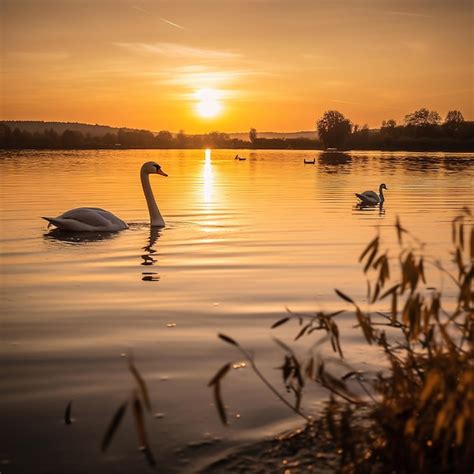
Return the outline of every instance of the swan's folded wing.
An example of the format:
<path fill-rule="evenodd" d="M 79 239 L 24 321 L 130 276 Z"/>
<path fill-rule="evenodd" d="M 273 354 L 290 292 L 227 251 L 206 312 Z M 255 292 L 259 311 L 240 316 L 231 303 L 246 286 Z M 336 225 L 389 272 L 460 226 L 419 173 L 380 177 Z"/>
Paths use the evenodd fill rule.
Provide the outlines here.
<path fill-rule="evenodd" d="M 67 211 L 58 218 L 62 219 L 67 219 L 74 220 L 93 227 L 98 228 L 106 228 L 110 225 L 112 221 L 106 218 L 102 213 L 97 210 L 93 208 L 78 208 Z"/>
<path fill-rule="evenodd" d="M 378 200 L 379 198 L 379 196 L 373 191 L 366 191 L 362 193 L 361 194 L 361 195 L 368 199 L 373 200 Z"/>
<path fill-rule="evenodd" d="M 110 212 L 99 208 L 90 208 L 93 209 L 100 215 L 104 218 L 108 220 L 111 224 L 116 225 L 120 225 L 124 228 L 127 228 L 128 226 L 124 221 L 116 216 Z"/>

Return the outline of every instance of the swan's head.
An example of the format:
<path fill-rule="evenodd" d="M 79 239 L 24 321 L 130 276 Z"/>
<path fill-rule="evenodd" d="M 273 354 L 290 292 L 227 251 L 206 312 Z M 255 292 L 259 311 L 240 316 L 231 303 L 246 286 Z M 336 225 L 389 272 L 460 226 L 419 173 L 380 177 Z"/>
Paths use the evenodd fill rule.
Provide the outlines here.
<path fill-rule="evenodd" d="M 148 174 L 159 174 L 166 177 L 168 176 L 161 168 L 161 166 L 155 162 L 147 162 L 145 163 L 144 163 L 141 169 L 142 172 Z"/>
<path fill-rule="evenodd" d="M 384 183 L 382 183 L 379 188 L 381 190 L 383 189 L 388 190 L 388 189 Z"/>

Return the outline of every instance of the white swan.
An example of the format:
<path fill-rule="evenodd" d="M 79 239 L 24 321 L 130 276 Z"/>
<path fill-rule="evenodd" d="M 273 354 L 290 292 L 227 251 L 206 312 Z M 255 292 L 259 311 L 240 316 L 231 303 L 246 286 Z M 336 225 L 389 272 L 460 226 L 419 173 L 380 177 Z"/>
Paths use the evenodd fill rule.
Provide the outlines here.
<path fill-rule="evenodd" d="M 55 218 L 47 217 L 42 217 L 59 229 L 67 231 L 96 232 L 113 232 L 123 230 L 129 226 L 119 218 L 110 212 L 99 208 L 85 207 L 70 210 Z M 147 162 L 142 165 L 140 173 L 141 181 L 149 212 L 151 227 L 165 227 L 165 221 L 161 215 L 157 205 L 150 185 L 149 174 L 159 174 L 163 176 L 169 176 L 161 170 L 161 166 L 154 162 Z"/>
<path fill-rule="evenodd" d="M 362 193 L 355 193 L 356 196 L 361 200 L 361 204 L 372 205 L 383 204 L 384 198 L 383 190 L 389 190 L 383 182 L 379 187 L 379 195 L 373 191 L 366 191 Z"/>

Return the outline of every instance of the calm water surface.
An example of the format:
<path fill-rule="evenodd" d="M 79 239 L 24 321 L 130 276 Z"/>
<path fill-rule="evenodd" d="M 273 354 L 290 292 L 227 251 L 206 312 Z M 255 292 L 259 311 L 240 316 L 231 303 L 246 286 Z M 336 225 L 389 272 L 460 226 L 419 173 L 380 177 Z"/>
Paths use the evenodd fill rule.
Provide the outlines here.
<path fill-rule="evenodd" d="M 233 370 L 223 388 L 232 422 L 227 429 L 220 425 L 206 384 L 218 367 L 230 360 L 239 361 L 238 354 L 215 337 L 219 331 L 228 334 L 253 351 L 263 371 L 282 389 L 278 367 L 282 353 L 272 340 L 273 334 L 290 343 L 298 328 L 290 325 L 271 332 L 268 327 L 285 313 L 285 306 L 295 310 L 334 310 L 345 306 L 334 295 L 335 286 L 363 301 L 366 289 L 356 257 L 380 227 L 388 245 L 394 244 L 392 226 L 396 216 L 427 244 L 431 254 L 447 258 L 451 220 L 465 204 L 473 208 L 474 155 L 360 152 L 343 155 L 289 151 L 238 151 L 247 161 L 234 161 L 235 151 L 128 150 L 124 151 L 56 151 L 0 152 L 1 181 L 0 246 L 2 254 L 1 381 L 2 434 L 0 454 L 1 472 L 149 472 L 138 452 L 130 413 L 106 455 L 99 454 L 100 439 L 115 409 L 129 394 L 134 385 L 122 354 L 133 350 L 137 365 L 148 384 L 156 417 L 147 418 L 147 427 L 160 472 L 195 472 L 210 460 L 239 445 L 300 423 L 258 382 L 248 368 Z M 130 229 L 116 234 L 81 238 L 49 232 L 41 216 L 54 216 L 77 206 L 105 207 L 130 223 Z M 138 175 L 141 164 L 149 159 L 159 162 L 170 177 L 151 176 L 152 186 L 168 226 L 160 232 L 151 231 Z M 364 368 L 381 364 L 380 356 L 369 357 L 349 314 L 341 318 L 347 359 Z M 384 209 L 357 210 L 354 193 L 376 188 L 384 181 L 389 189 Z M 303 407 L 311 413 L 326 394 L 316 388 L 309 390 Z M 63 426 L 62 416 L 68 400 L 73 400 L 73 426 Z M 449 283 L 435 274 L 435 283 L 450 291 Z M 301 352 L 312 341 L 302 339 L 296 346 Z M 303 165 L 303 159 L 315 157 L 316 165 Z"/>

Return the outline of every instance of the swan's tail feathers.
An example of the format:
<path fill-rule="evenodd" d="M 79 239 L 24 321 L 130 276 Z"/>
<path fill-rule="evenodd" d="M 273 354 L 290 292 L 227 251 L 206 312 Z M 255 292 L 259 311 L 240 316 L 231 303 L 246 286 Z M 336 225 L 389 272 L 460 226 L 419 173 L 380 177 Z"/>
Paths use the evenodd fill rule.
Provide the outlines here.
<path fill-rule="evenodd" d="M 55 218 L 47 217 L 43 217 L 41 218 L 49 222 L 47 227 L 48 229 L 53 225 L 57 227 L 60 227 L 60 222 Z"/>

